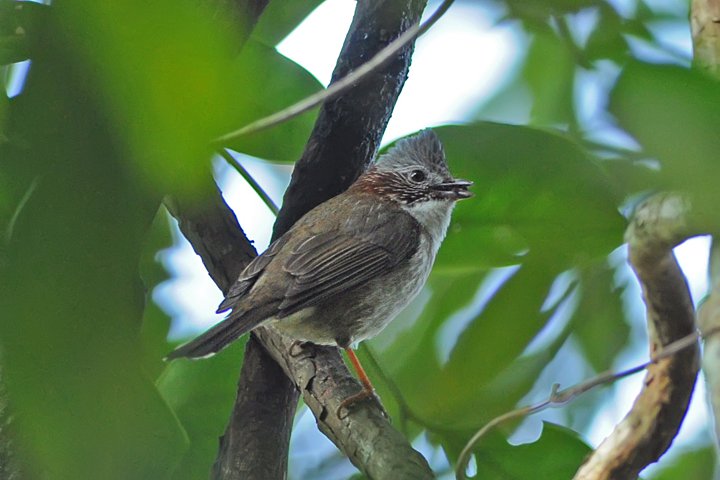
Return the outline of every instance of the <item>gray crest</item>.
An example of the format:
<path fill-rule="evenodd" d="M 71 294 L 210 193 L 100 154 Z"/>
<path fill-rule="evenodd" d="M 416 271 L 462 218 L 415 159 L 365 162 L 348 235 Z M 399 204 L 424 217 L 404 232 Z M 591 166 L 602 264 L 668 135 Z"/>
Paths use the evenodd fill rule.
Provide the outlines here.
<path fill-rule="evenodd" d="M 442 143 L 434 131 L 426 129 L 415 135 L 400 140 L 386 153 L 380 156 L 376 162 L 376 167 L 380 170 L 398 170 L 415 166 L 420 165 L 438 174 L 442 177 L 451 177 L 448 167 Z"/>

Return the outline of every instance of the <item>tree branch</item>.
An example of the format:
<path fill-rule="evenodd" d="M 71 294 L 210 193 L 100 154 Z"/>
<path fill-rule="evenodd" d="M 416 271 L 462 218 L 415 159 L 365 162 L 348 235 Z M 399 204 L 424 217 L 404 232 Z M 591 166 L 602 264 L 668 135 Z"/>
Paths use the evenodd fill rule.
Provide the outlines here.
<path fill-rule="evenodd" d="M 649 366 L 643 387 L 630 411 L 578 470 L 575 480 L 635 478 L 644 467 L 656 461 L 669 447 L 685 416 L 697 376 L 699 349 L 696 341 L 693 346 Z M 684 198 L 674 194 L 662 194 L 650 198 L 639 206 L 626 233 L 629 250 L 629 260 L 642 286 L 646 306 L 651 355 L 656 355 L 665 346 L 695 332 L 694 311 L 686 281 L 672 252 L 674 246 L 697 232 L 692 231 L 688 224 L 689 204 Z"/>

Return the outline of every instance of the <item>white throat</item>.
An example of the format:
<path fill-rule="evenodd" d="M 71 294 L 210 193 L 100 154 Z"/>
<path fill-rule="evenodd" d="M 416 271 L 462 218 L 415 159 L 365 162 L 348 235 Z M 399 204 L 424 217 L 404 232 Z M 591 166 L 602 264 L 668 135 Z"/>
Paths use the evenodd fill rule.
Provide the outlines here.
<path fill-rule="evenodd" d="M 445 236 L 450 222 L 451 215 L 455 202 L 444 200 L 431 199 L 426 201 L 414 202 L 408 205 L 403 205 L 402 208 L 415 218 L 425 229 L 430 235 L 433 245 L 434 252 L 438 250 Z"/>

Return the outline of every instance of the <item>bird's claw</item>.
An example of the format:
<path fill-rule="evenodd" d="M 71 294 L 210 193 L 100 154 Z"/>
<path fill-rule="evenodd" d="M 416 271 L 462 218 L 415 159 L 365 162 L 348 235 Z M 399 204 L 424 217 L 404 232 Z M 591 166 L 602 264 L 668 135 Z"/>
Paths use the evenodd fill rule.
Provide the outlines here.
<path fill-rule="evenodd" d="M 292 357 L 299 357 L 304 351 L 305 345 L 310 342 L 308 342 L 299 340 L 294 340 L 289 349 L 289 355 Z"/>
<path fill-rule="evenodd" d="M 358 403 L 369 400 L 373 401 L 377 406 L 382 414 L 386 419 L 390 418 L 379 397 L 374 390 L 363 389 L 359 392 L 346 398 L 341 403 L 337 409 L 336 413 L 338 418 L 342 420 L 348 416 L 351 408 Z"/>

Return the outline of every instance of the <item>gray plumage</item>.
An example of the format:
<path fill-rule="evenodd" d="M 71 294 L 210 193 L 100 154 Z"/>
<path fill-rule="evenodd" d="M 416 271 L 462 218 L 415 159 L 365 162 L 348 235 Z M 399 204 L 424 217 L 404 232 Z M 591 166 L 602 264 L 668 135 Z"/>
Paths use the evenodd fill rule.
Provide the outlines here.
<path fill-rule="evenodd" d="M 382 157 L 345 192 L 329 200 L 307 213 L 295 225 L 245 268 L 219 307 L 218 312 L 233 310 L 227 318 L 194 340 L 176 349 L 168 357 L 203 357 L 215 353 L 258 325 L 271 324 L 287 335 L 302 341 L 345 347 L 375 335 L 420 291 L 428 276 L 438 249 L 447 229 L 455 200 L 471 196 L 467 189 L 471 182 L 453 179 L 448 169 L 441 144 L 433 131 L 426 131 L 400 142 Z"/>

